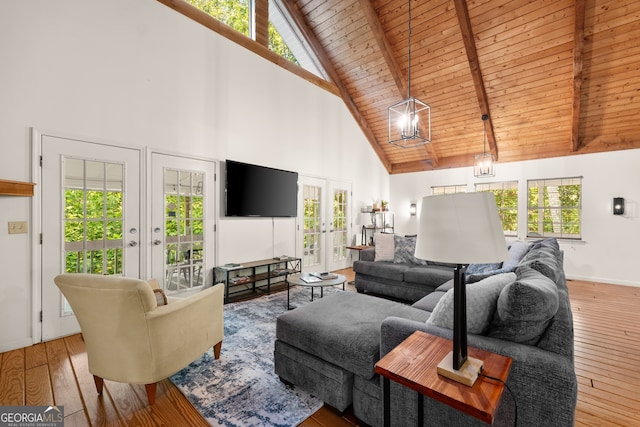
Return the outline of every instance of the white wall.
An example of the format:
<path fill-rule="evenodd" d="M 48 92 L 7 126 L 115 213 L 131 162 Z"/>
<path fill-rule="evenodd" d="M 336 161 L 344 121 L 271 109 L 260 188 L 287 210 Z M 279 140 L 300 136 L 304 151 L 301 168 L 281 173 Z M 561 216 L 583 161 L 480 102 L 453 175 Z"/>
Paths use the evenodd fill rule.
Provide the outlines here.
<path fill-rule="evenodd" d="M 27 2 L 0 2 L 0 148 L 0 178 L 21 181 L 32 181 L 30 128 L 93 140 L 218 160 L 231 159 L 296 171 L 304 175 L 352 182 L 355 210 L 372 198 L 388 197 L 388 175 L 340 99 L 250 52 L 153 0 L 126 1 L 35 0 Z M 0 288 L 0 351 L 32 344 L 32 318 L 40 303 L 32 295 L 32 282 L 37 284 L 38 266 L 32 267 L 32 234 L 7 235 L 7 221 L 31 220 L 32 198 L 0 196 L 0 270 L 4 273 Z M 294 251 L 295 220 L 244 220 L 222 218 L 218 225 L 218 262 L 257 259 Z"/>
<path fill-rule="evenodd" d="M 639 209 L 640 195 L 640 149 L 614 152 L 573 156 L 541 160 L 496 164 L 496 177 L 485 179 L 474 178 L 472 168 L 465 168 L 398 175 L 391 175 L 390 180 L 391 206 L 396 213 L 396 231 L 405 234 L 416 233 L 421 197 L 431 194 L 431 187 L 445 185 L 468 185 L 468 191 L 473 191 L 474 183 L 518 180 L 519 184 L 519 238 L 526 238 L 526 196 L 527 179 L 556 178 L 583 176 L 583 201 L 582 242 L 560 241 L 560 246 L 565 252 L 564 265 L 566 274 L 570 278 L 609 283 L 640 286 L 640 277 L 637 273 L 637 263 L 640 258 L 638 243 L 640 236 L 640 213 Z M 613 216 L 612 211 L 612 198 L 619 196 L 625 198 L 626 212 L 624 216 Z M 409 207 L 411 200 L 418 201 L 418 215 L 410 218 Z"/>

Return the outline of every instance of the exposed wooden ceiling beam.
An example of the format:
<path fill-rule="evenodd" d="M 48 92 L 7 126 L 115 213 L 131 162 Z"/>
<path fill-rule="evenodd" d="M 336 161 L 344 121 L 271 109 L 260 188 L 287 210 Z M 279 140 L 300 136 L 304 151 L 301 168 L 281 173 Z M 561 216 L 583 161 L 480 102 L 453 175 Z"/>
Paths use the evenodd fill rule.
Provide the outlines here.
<path fill-rule="evenodd" d="M 495 137 L 493 123 L 489 108 L 488 99 L 478 58 L 474 35 L 469 16 L 467 5 L 465 0 L 454 0 L 456 11 L 465 49 L 477 96 L 481 113 L 488 116 L 487 125 L 487 138 L 490 150 L 498 161 L 498 149 Z"/>
<path fill-rule="evenodd" d="M 391 164 L 375 135 L 369 126 L 366 120 L 351 97 L 350 93 L 341 80 L 332 62 L 318 39 L 308 25 L 300 9 L 294 2 L 284 1 L 282 3 L 293 20 L 298 29 L 300 30 L 329 77 L 338 89 L 343 101 L 363 132 L 365 136 L 388 172 L 391 172 Z"/>
<path fill-rule="evenodd" d="M 386 63 L 388 68 L 401 96 L 409 92 L 401 70 L 395 58 L 392 53 L 392 50 L 384 31 L 380 23 L 377 13 L 371 4 L 370 0 L 360 0 L 361 9 L 367 21 Z M 432 143 L 423 145 L 425 152 L 431 160 L 434 166 L 438 166 L 438 157 Z M 423 128 L 423 135 L 428 133 Z"/>
<path fill-rule="evenodd" d="M 575 0 L 574 50 L 573 59 L 573 84 L 572 88 L 573 92 L 572 111 L 571 136 L 571 144 L 570 151 L 575 153 L 580 147 L 579 135 L 580 113 L 581 97 L 583 61 L 584 41 L 585 9 L 585 0 Z"/>

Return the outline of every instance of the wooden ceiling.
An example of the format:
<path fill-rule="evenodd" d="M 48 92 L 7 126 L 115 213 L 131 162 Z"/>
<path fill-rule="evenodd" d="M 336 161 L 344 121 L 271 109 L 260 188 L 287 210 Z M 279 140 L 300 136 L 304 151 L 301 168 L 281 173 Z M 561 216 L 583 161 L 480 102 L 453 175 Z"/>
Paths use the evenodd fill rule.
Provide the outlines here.
<path fill-rule="evenodd" d="M 498 163 L 636 148 L 640 148 L 640 34 L 640 0 L 411 0 L 411 95 L 431 106 L 432 143 L 415 148 L 400 148 L 387 143 L 387 107 L 407 97 L 408 67 L 408 0 L 281 0 L 326 70 L 333 85 L 299 70 L 261 45 L 237 37 L 225 26 L 178 0 L 158 0 L 340 96 L 390 174 L 470 166 L 475 155 L 483 152 L 483 114 L 487 114 L 487 148 L 496 156 Z"/>
<path fill-rule="evenodd" d="M 640 26 L 640 1 L 630 0 L 411 0 L 411 95 L 431 105 L 432 143 L 416 148 L 400 148 L 387 143 L 387 107 L 407 97 L 408 43 L 408 0 L 291 0 L 288 11 L 295 17 L 372 146 L 390 174 L 473 165 L 473 156 L 483 152 L 483 114 L 487 114 L 487 146 L 500 162 L 505 162 L 636 148 L 640 148 Z"/>

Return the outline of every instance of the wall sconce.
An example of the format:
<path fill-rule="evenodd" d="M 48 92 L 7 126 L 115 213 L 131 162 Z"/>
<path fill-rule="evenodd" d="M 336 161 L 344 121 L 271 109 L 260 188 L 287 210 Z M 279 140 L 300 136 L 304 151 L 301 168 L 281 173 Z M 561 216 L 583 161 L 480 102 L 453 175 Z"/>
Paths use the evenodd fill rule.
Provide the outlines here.
<path fill-rule="evenodd" d="M 410 216 L 415 216 L 417 212 L 417 203 L 415 202 L 411 202 L 410 207 Z"/>
<path fill-rule="evenodd" d="M 616 215 L 622 215 L 624 214 L 625 202 L 624 198 L 620 197 L 614 197 L 613 200 L 613 214 Z"/>

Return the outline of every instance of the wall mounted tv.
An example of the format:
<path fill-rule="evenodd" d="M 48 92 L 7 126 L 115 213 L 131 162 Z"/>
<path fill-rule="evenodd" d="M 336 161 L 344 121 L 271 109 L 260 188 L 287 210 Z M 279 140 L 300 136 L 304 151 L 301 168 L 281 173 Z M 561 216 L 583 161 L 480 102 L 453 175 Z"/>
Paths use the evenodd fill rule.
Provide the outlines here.
<path fill-rule="evenodd" d="M 255 217 L 297 217 L 297 209 L 298 173 L 256 165 L 229 160 L 225 161 L 225 216 Z"/>

